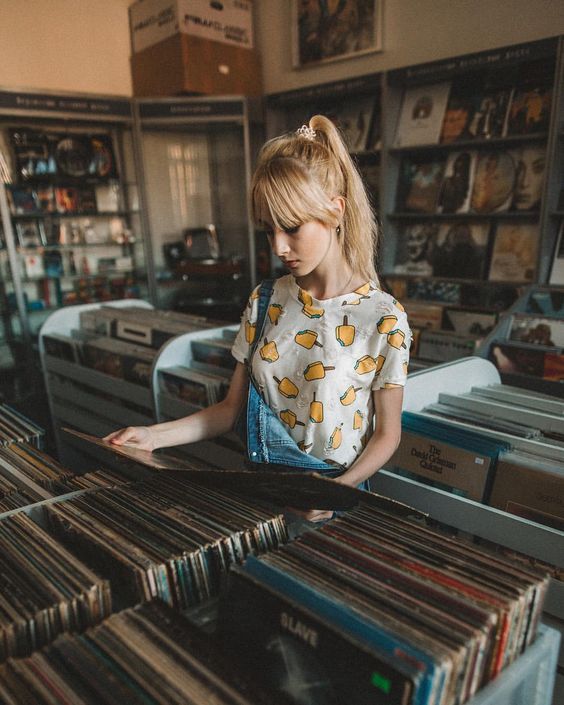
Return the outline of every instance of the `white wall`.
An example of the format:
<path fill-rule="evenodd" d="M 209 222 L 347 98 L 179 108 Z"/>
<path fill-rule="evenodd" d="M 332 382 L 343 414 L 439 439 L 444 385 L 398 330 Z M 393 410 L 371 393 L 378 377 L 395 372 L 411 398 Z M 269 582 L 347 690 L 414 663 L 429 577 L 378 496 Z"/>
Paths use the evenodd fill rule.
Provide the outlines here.
<path fill-rule="evenodd" d="M 384 52 L 295 71 L 291 66 L 290 11 L 291 0 L 255 0 L 257 44 L 262 54 L 265 92 L 274 92 L 446 57 L 564 33 L 564 2 L 560 0 L 384 0 Z M 132 93 L 129 63 L 129 34 L 127 9 L 133 0 L 0 0 L 0 87 L 16 87 L 126 95 Z"/>
<path fill-rule="evenodd" d="M 132 0 L 0 0 L 0 88 L 35 88 L 59 91 L 73 91 L 103 94 L 132 95 L 129 63 L 129 29 L 127 9 Z"/>
<path fill-rule="evenodd" d="M 262 53 L 264 86 L 266 94 L 344 78 L 443 58 L 547 37 L 564 33 L 564 2 L 560 0 L 384 0 L 384 52 L 297 70 L 292 69 L 290 0 L 255 0 L 258 47 Z"/>

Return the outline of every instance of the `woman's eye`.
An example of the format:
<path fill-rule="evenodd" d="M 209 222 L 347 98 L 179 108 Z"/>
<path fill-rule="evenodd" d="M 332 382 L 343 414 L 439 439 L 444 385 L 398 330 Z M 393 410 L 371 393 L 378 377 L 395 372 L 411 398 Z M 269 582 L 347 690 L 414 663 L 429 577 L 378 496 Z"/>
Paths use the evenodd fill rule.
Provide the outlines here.
<path fill-rule="evenodd" d="M 292 235 L 297 233 L 300 228 L 300 226 L 294 226 L 296 227 L 289 228 L 285 230 L 286 233 Z"/>

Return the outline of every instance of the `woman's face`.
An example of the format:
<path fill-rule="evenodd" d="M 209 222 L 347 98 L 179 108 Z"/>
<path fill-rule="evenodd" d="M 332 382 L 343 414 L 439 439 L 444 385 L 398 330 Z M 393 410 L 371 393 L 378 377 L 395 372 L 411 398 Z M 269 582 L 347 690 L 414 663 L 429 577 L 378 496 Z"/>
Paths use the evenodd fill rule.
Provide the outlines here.
<path fill-rule="evenodd" d="M 544 150 L 532 147 L 520 150 L 517 159 L 517 171 L 514 192 L 514 207 L 519 210 L 526 210 L 534 208 L 540 201 L 542 193 L 543 181 L 545 166 L 545 157 Z"/>
<path fill-rule="evenodd" d="M 263 222 L 268 239 L 274 253 L 289 270 L 294 277 L 302 277 L 316 271 L 321 267 L 328 267 L 337 262 L 334 258 L 339 251 L 336 240 L 335 229 L 316 221 L 310 221 L 298 227 L 285 230 L 278 229 L 268 222 Z"/>

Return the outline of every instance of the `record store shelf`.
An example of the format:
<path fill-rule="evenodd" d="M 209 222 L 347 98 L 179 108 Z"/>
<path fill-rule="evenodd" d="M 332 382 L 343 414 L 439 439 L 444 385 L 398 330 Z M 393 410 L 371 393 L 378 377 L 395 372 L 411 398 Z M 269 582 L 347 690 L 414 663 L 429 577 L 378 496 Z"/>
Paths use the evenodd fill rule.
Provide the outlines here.
<path fill-rule="evenodd" d="M 159 373 L 167 368 L 176 367 L 192 367 L 199 370 L 214 372 L 218 369 L 192 359 L 191 342 L 195 340 L 222 337 L 225 332 L 234 333 L 240 328 L 238 324 L 190 332 L 167 341 L 161 349 L 153 367 L 151 386 L 153 397 L 153 405 L 157 422 L 161 422 L 179 418 L 199 411 L 200 407 L 187 401 L 175 398 L 161 388 Z M 240 449 L 240 442 L 233 432 L 213 440 L 203 441 L 181 448 L 187 455 L 198 458 L 218 467 L 228 469 L 243 469 L 243 455 Z"/>
<path fill-rule="evenodd" d="M 79 364 L 59 359 L 46 353 L 42 336 L 51 334 L 72 337 L 72 332 L 80 329 L 80 313 L 107 305 L 122 307 L 134 306 L 152 309 L 151 305 L 140 299 L 125 299 L 117 301 L 72 306 L 60 309 L 49 316 L 40 331 L 40 353 L 56 442 L 60 461 L 72 468 L 84 467 L 84 446 L 77 447 L 72 438 L 60 429 L 66 425 L 91 434 L 102 436 L 119 427 L 126 425 L 144 425 L 153 422 L 154 417 L 150 390 L 122 379 L 110 376 Z M 101 461 L 93 452 L 96 462 Z M 105 456 L 103 461 L 111 465 Z"/>

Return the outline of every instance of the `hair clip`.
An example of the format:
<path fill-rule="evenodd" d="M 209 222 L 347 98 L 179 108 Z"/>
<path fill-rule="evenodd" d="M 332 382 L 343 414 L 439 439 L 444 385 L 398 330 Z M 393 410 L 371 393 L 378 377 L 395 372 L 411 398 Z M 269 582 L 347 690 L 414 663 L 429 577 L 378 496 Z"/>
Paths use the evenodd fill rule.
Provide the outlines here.
<path fill-rule="evenodd" d="M 316 137 L 316 131 L 312 128 L 305 124 L 296 130 L 296 135 L 304 138 L 310 141 L 314 141 Z"/>

